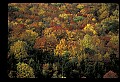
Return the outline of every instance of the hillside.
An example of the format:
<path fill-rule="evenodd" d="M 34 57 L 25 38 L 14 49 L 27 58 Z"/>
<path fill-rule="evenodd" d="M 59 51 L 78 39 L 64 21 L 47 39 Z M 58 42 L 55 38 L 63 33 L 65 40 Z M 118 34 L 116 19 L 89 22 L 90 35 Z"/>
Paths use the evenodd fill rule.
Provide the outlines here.
<path fill-rule="evenodd" d="M 119 77 L 119 4 L 115 3 L 9 3 L 8 6 L 8 58 L 7 56 L 8 68 L 7 73 L 10 78 L 103 78 L 103 76 L 106 78 L 114 78 Z M 108 72 L 117 74 L 109 77 Z"/>

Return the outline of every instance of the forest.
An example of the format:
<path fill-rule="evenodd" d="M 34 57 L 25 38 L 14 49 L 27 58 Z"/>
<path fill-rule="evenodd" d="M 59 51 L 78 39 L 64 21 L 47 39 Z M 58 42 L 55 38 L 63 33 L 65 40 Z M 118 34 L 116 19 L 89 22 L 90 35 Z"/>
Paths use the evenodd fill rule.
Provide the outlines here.
<path fill-rule="evenodd" d="M 9 78 L 119 78 L 120 74 L 119 73 L 119 3 L 9 3 L 8 6 L 8 42 L 7 69 L 7 73 Z"/>

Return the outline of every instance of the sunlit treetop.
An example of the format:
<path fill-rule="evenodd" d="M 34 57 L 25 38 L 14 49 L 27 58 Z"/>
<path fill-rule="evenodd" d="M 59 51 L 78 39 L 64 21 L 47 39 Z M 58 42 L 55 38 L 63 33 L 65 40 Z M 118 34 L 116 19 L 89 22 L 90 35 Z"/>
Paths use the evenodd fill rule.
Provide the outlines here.
<path fill-rule="evenodd" d="M 98 34 L 97 33 L 94 29 L 94 26 L 90 24 L 87 24 L 83 30 L 84 31 L 90 31 L 94 34 Z"/>
<path fill-rule="evenodd" d="M 11 47 L 10 45 L 10 50 L 11 54 L 13 54 L 14 55 L 16 59 L 21 59 L 27 57 L 28 57 L 27 51 L 27 47 L 28 47 L 26 42 L 18 40 L 19 41 L 15 42 L 14 43 Z"/>
<path fill-rule="evenodd" d="M 60 55 L 58 56 L 63 56 L 65 53 L 67 49 L 66 39 L 65 41 L 65 39 L 61 39 L 59 44 L 57 45 L 55 50 L 54 51 L 55 55 L 57 56 Z"/>
<path fill-rule="evenodd" d="M 60 14 L 59 17 L 66 19 L 71 15 L 69 14 L 62 13 L 64 14 Z"/>
<path fill-rule="evenodd" d="M 21 64 L 20 61 L 17 65 L 17 78 L 35 78 L 34 71 L 32 67 L 31 67 L 27 64 L 22 62 Z"/>
<path fill-rule="evenodd" d="M 84 5 L 82 4 L 78 4 L 76 7 L 79 9 L 83 9 L 84 7 Z"/>

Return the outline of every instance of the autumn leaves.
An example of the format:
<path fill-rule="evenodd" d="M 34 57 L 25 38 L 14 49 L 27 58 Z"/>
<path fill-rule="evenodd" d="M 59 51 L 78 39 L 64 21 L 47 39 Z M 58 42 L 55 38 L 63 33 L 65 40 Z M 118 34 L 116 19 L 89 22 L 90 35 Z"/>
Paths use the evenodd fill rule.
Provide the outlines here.
<path fill-rule="evenodd" d="M 118 70 L 118 66 L 116 60 L 119 56 L 119 45 L 118 47 L 119 41 L 119 12 L 118 8 L 119 6 L 118 4 L 108 3 L 26 3 L 24 4 L 14 3 L 12 4 L 8 4 L 8 31 L 9 35 L 8 40 L 8 55 L 9 53 L 8 59 L 10 66 L 8 70 L 9 74 L 9 77 L 24 78 L 32 78 L 41 77 L 48 78 L 46 77 L 55 78 L 67 78 L 69 77 L 74 78 L 76 75 L 77 72 L 77 77 L 82 78 L 83 76 L 88 77 L 90 77 L 101 78 L 109 69 L 117 72 L 116 69 Z M 115 54 L 118 56 L 113 58 L 114 60 L 111 61 L 110 56 L 111 54 Z M 105 66 L 106 62 L 109 63 L 108 68 Z M 13 60 L 17 61 L 13 65 Z M 17 75 L 13 75 L 14 72 Z M 96 69 L 93 68 L 96 67 Z"/>

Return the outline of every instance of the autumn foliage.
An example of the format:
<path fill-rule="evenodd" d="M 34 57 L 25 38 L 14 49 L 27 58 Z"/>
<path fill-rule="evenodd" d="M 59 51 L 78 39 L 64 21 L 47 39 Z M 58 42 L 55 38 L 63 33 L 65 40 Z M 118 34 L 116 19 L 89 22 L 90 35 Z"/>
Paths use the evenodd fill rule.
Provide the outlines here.
<path fill-rule="evenodd" d="M 9 3 L 8 6 L 8 54 L 7 58 L 8 68 L 7 73 L 10 78 L 108 78 L 119 77 L 119 5 L 116 3 Z M 111 72 L 114 71 L 115 73 Z"/>

